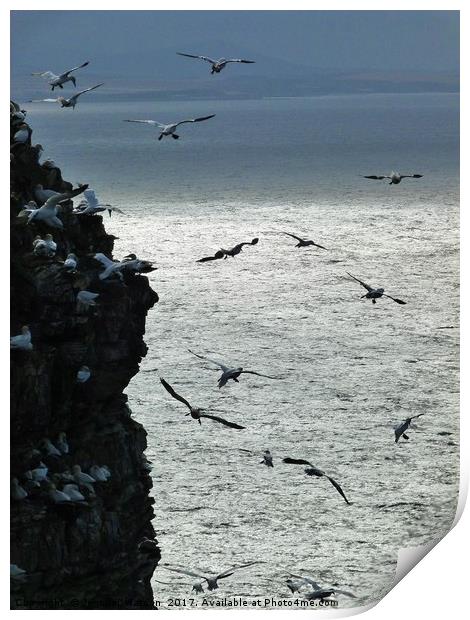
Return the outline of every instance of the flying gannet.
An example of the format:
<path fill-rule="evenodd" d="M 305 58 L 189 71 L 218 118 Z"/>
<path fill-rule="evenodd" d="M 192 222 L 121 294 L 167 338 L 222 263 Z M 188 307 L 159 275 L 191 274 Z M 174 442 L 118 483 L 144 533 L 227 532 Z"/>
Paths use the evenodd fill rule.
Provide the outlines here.
<path fill-rule="evenodd" d="M 235 63 L 254 64 L 255 61 L 243 59 L 229 59 L 221 58 L 217 60 L 212 59 L 206 56 L 199 55 L 195 55 L 184 53 L 177 52 L 177 54 L 183 56 L 196 59 L 200 59 L 207 62 L 211 64 L 211 75 L 216 73 L 220 73 L 225 67 L 229 63 Z"/>
<path fill-rule="evenodd" d="M 355 280 L 365 288 L 368 292 L 360 298 L 371 299 L 373 304 L 376 304 L 376 299 L 380 298 L 384 296 L 391 299 L 398 304 L 402 305 L 406 305 L 406 302 L 397 298 L 385 294 L 383 288 L 377 288 L 375 289 L 346 271 L 349 276 Z"/>
<path fill-rule="evenodd" d="M 352 503 L 348 500 L 339 484 L 335 480 L 329 476 L 323 471 L 313 466 L 309 461 L 301 459 L 296 459 L 288 457 L 283 459 L 283 463 L 293 464 L 297 464 L 308 465 L 304 470 L 307 475 L 311 476 L 320 477 L 326 477 L 329 481 L 343 498 L 348 505 Z"/>
<path fill-rule="evenodd" d="M 311 240 L 307 240 L 299 237 L 293 234 L 286 232 L 281 233 L 289 236 L 297 240 L 298 242 L 295 247 L 299 248 L 302 247 L 313 246 L 317 247 L 321 249 L 327 250 L 328 249 L 316 243 Z"/>
<path fill-rule="evenodd" d="M 399 184 L 403 178 L 421 178 L 424 176 L 420 174 L 402 175 L 396 172 L 392 171 L 389 175 L 372 175 L 364 176 L 364 178 L 375 180 L 391 179 L 389 184 Z"/>
<path fill-rule="evenodd" d="M 231 576 L 237 570 L 257 564 L 262 562 L 252 562 L 236 566 L 229 569 L 216 575 L 207 575 L 198 570 L 190 570 L 183 568 L 176 568 L 165 566 L 161 567 L 170 571 L 179 573 L 202 579 L 208 583 L 208 590 L 212 591 L 218 589 L 218 580 Z"/>
<path fill-rule="evenodd" d="M 76 189 L 59 194 L 55 194 L 49 197 L 46 201 L 40 208 L 30 210 L 28 217 L 28 224 L 40 222 L 48 226 L 62 230 L 63 228 L 63 222 L 57 217 L 59 205 L 64 202 L 68 202 L 73 197 L 83 192 L 87 187 L 87 185 L 83 185 Z"/>
<path fill-rule="evenodd" d="M 79 215 L 93 215 L 107 210 L 111 218 L 111 216 L 113 211 L 122 214 L 124 213 L 118 208 L 106 203 L 105 204 L 101 204 L 98 199 L 94 190 L 92 189 L 88 189 L 84 191 L 84 195 L 85 201 L 82 201 L 73 212 L 74 214 Z"/>
<path fill-rule="evenodd" d="M 171 385 L 166 382 L 163 378 L 160 378 L 161 383 L 168 393 L 175 399 L 181 402 L 189 409 L 189 413 L 185 414 L 186 416 L 190 415 L 194 419 L 198 421 L 201 425 L 201 418 L 207 418 L 213 420 L 222 424 L 229 427 L 237 429 L 244 429 L 245 427 L 216 416 L 204 413 L 204 409 L 192 407 L 187 400 L 175 392 Z"/>
<path fill-rule="evenodd" d="M 79 97 L 83 94 L 91 91 L 103 85 L 105 83 L 101 83 L 91 87 L 83 90 L 77 93 L 69 98 L 59 97 L 55 99 L 53 98 L 49 98 L 37 100 L 31 100 L 31 102 L 48 102 L 59 103 L 62 108 L 70 108 L 74 109 L 77 104 Z"/>
<path fill-rule="evenodd" d="M 311 578 L 307 576 L 296 575 L 291 573 L 291 577 L 293 577 L 298 580 L 297 583 L 300 583 L 300 586 L 305 585 L 313 587 L 313 592 L 309 592 L 305 597 L 309 600 L 321 599 L 325 598 L 339 594 L 347 596 L 351 598 L 357 598 L 354 594 L 348 591 L 342 590 L 335 588 L 325 588 L 319 585 L 316 581 Z"/>
<path fill-rule="evenodd" d="M 425 414 L 416 414 L 418 415 L 408 417 L 404 421 L 394 428 L 395 439 L 395 443 L 397 443 L 402 435 L 405 440 L 408 440 L 409 438 L 406 432 L 411 425 L 413 419 L 420 417 Z"/>
<path fill-rule="evenodd" d="M 50 71 L 38 72 L 31 73 L 34 76 L 38 76 L 43 78 L 47 80 L 53 92 L 56 87 L 63 89 L 63 84 L 70 81 L 76 88 L 76 78 L 70 74 L 75 71 L 86 66 L 90 63 L 88 61 L 84 63 L 60 74 L 61 75 L 57 75 Z"/>
<path fill-rule="evenodd" d="M 216 365 L 222 370 L 222 374 L 218 381 L 218 385 L 219 389 L 225 385 L 230 379 L 238 383 L 238 377 L 242 374 L 251 374 L 263 377 L 277 380 L 281 377 L 276 377 L 260 373 L 255 371 L 245 370 L 241 367 L 229 367 L 220 362 L 195 353 L 189 349 L 188 350 L 191 354 L 203 360 L 208 361 Z"/>
<path fill-rule="evenodd" d="M 168 124 L 163 124 L 158 122 L 154 120 L 141 120 L 125 119 L 124 122 L 142 123 L 156 127 L 161 131 L 157 140 L 161 140 L 165 136 L 170 136 L 175 139 L 178 139 L 180 136 L 174 132 L 178 126 L 187 123 L 191 123 L 204 121 L 209 119 L 215 117 L 215 113 L 211 115 L 192 119 L 188 119 L 174 123 Z"/>

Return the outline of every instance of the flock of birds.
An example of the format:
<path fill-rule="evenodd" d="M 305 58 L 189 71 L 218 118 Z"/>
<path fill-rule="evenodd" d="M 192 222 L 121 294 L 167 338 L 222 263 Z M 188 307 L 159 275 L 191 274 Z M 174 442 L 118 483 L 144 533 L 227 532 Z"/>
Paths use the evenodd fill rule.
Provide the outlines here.
<path fill-rule="evenodd" d="M 16 501 L 23 501 L 32 493 L 45 490 L 53 503 L 83 503 L 94 494 L 93 485 L 97 482 L 106 482 L 111 475 L 108 468 L 93 466 L 87 474 L 76 464 L 64 473 L 48 476 L 48 469 L 41 460 L 34 469 L 24 473 L 21 481 L 16 477 L 11 480 L 11 496 Z M 81 194 L 84 198 L 72 212 L 77 216 L 94 216 L 105 211 L 123 213 L 108 203 L 101 203 L 93 190 L 84 184 L 63 194 L 37 185 L 34 192 L 35 200 L 25 205 L 19 215 L 28 225 L 41 224 L 53 229 L 63 230 L 64 226 L 59 216 L 61 206 Z M 116 278 L 123 281 L 125 275 L 148 273 L 156 269 L 152 262 L 139 259 L 135 254 L 129 254 L 120 261 L 112 260 L 100 252 L 94 256 L 101 281 Z M 339 594 L 355 598 L 353 593 L 333 587 L 323 587 L 310 577 L 291 573 L 285 584 L 293 594 L 308 588 L 304 598 L 311 600 L 328 600 Z M 248 562 L 213 575 L 180 566 L 162 565 L 163 569 L 200 579 L 193 587 L 194 592 L 203 592 L 204 581 L 210 591 L 217 589 L 219 580 L 229 577 L 236 571 L 262 562 Z M 187 415 L 201 424 L 203 419 L 237 430 L 244 430 L 243 426 L 194 406 L 161 376 L 160 382 L 168 394 L 187 408 Z M 240 367 L 231 367 L 219 361 L 189 350 L 192 355 L 217 367 L 222 372 L 217 383 L 220 390 L 230 381 L 237 383 L 244 373 L 274 380 L 283 379 Z M 352 503 L 336 480 L 306 459 L 285 457 L 281 460 L 285 464 L 304 466 L 305 475 L 328 480 L 347 505 Z M 124 122 L 147 124 L 159 130 L 158 141 L 166 135 L 178 140 L 177 128 L 184 124 L 206 121 L 216 116 L 211 115 L 165 124 L 152 120 L 128 119 Z M 70 82 L 76 88 L 76 79 L 73 73 L 89 65 L 88 61 L 58 75 L 48 71 L 33 74 L 46 80 L 53 91 Z M 34 238 L 32 251 L 37 257 L 49 259 L 56 257 L 57 244 L 49 232 L 42 237 L 38 235 Z M 220 248 L 213 254 L 197 259 L 199 263 L 237 257 L 245 246 L 256 246 L 260 240 L 256 237 L 249 241 L 239 243 L 228 249 Z M 60 433 L 55 446 L 48 438 L 41 441 L 41 449 L 51 458 L 60 458 L 69 452 L 65 433 Z M 217 60 L 204 56 L 179 53 L 179 55 L 204 61 L 211 64 L 211 74 L 218 74 L 230 63 L 253 64 L 253 60 L 221 58 Z M 10 349 L 28 352 L 33 350 L 32 334 L 28 326 L 23 326 L 21 333 L 10 338 Z M 348 272 L 350 277 L 367 291 L 362 297 L 375 302 L 384 296 L 401 305 L 407 302 L 386 294 L 384 288 L 374 288 Z M 101 82 L 69 97 L 48 98 L 34 101 L 57 102 L 63 107 L 75 108 L 80 96 L 101 87 Z M 77 311 L 86 311 L 97 304 L 98 293 L 84 289 L 77 292 Z M 14 136 L 14 143 L 24 143 L 30 140 L 31 130 L 23 121 L 26 112 L 15 109 L 18 129 Z M 408 418 L 394 428 L 395 442 L 409 439 L 407 432 L 419 414 Z M 393 171 L 390 175 L 369 175 L 364 178 L 375 180 L 388 179 L 394 186 L 406 178 L 422 178 L 420 174 L 402 175 Z M 327 251 L 325 247 L 310 239 L 306 239 L 289 232 L 282 232 L 296 241 L 296 248 L 314 247 Z M 70 252 L 63 262 L 63 269 L 72 274 L 80 271 L 80 258 Z M 86 383 L 92 375 L 90 368 L 84 365 L 77 370 L 76 383 Z M 142 553 L 155 552 L 155 541 L 147 540 L 141 542 L 139 548 Z M 263 454 L 260 464 L 274 468 L 273 456 L 268 448 Z M 25 571 L 12 564 L 12 576 L 22 578 Z"/>

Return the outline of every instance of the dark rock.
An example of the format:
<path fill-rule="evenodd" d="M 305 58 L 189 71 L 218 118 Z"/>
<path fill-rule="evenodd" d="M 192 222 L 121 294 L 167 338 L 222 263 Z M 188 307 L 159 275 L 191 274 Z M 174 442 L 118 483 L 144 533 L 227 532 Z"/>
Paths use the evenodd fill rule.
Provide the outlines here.
<path fill-rule="evenodd" d="M 148 350 L 143 340 L 147 312 L 158 300 L 146 277 L 126 275 L 124 280 L 99 280 L 101 265 L 91 257 L 96 251 L 112 256 L 114 238 L 106 233 L 101 216 L 79 217 L 73 214 L 71 201 L 61 208 L 59 215 L 65 230 L 51 230 L 41 224 L 27 224 L 27 218 L 17 217 L 23 205 L 34 198 L 34 186 L 39 183 L 48 189 L 63 192 L 71 189 L 73 185 L 64 181 L 58 167 L 38 164 L 39 149 L 29 142 L 13 146 L 11 161 L 11 334 L 19 334 L 22 325 L 29 325 L 32 335 L 33 351 L 11 351 L 11 472 L 28 488 L 28 498 L 11 503 L 11 562 L 26 570 L 26 575 L 11 581 L 11 607 L 15 609 L 152 609 L 154 605 L 150 579 L 160 557 L 152 524 L 154 500 L 148 495 L 153 483 L 145 466 L 146 433 L 143 427 L 132 419 L 124 390 L 139 368 L 139 363 Z M 35 484 L 24 473 L 38 466 L 41 461 L 49 468 L 48 478 L 61 487 L 62 476 L 70 475 L 73 465 L 79 464 L 85 473 L 94 465 L 106 465 L 111 471 L 110 480 L 81 488 L 85 501 L 54 503 L 49 497 L 47 483 Z M 58 247 L 55 258 L 38 257 L 31 253 L 33 238 L 51 231 Z M 46 455 L 41 440 L 47 436 L 52 442 L 65 431 L 70 452 L 60 457 Z M 96 307 L 77 308 L 76 297 L 81 288 L 99 293 Z M 79 257 L 79 268 L 76 274 L 69 274 L 61 263 L 71 251 Z M 91 369 L 91 378 L 81 385 L 76 382 L 77 371 L 84 363 Z M 142 540 L 147 540 L 152 552 L 142 553 L 138 547 Z M 11 136 L 17 129 L 17 120 L 12 116 Z"/>

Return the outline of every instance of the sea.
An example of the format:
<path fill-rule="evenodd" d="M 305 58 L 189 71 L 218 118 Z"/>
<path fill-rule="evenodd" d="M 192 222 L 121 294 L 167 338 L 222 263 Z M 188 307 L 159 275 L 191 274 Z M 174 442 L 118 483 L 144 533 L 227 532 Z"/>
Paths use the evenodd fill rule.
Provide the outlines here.
<path fill-rule="evenodd" d="M 75 111 L 47 103 L 24 103 L 34 142 L 45 146 L 43 159 L 53 158 L 68 181 L 90 184 L 102 202 L 113 204 L 125 213 L 104 216 L 107 231 L 117 236 L 115 258 L 133 252 L 159 266 L 148 278 L 161 300 L 148 314 L 145 338 L 149 351 L 127 389 L 133 417 L 148 430 L 147 458 L 153 463 L 154 523 L 163 556 L 152 583 L 160 609 L 201 608 L 228 600 L 295 600 L 285 583 L 290 574 L 310 576 L 322 586 L 349 591 L 357 598 L 337 594 L 339 608 L 363 605 L 379 600 L 393 585 L 399 549 L 427 544 L 443 537 L 454 522 L 459 486 L 459 99 L 457 94 L 374 94 L 216 101 L 100 101 L 91 94 L 82 97 Z M 247 428 L 238 431 L 204 418 L 200 426 L 160 385 L 161 376 L 192 404 Z M 166 570 L 165 566 L 182 567 L 196 574 L 216 574 L 249 562 L 258 562 L 220 580 L 218 591 L 193 594 L 190 589 L 199 578 Z M 127 119 L 151 119 L 165 123 L 215 114 L 209 121 L 179 126 L 180 139 L 157 141 L 158 131 L 149 125 L 123 122 Z M 223 363 L 278 377 L 274 380 L 247 373 L 219 390 L 217 366 L 192 355 L 188 350 Z M 348 506 L 326 477 L 307 477 L 303 466 L 282 463 L 283 457 L 306 459 L 340 484 L 350 502 Z M 197 264 L 198 259 L 258 236 L 259 242 L 232 258 Z M 407 302 L 403 306 L 383 297 L 375 305 L 360 297 L 366 292 L 348 273 Z M 398 186 L 362 177 L 392 172 L 424 175 L 419 179 L 404 179 Z M 422 414 L 408 432 L 409 439 L 395 443 L 394 427 L 407 417 Z M 295 248 L 296 242 L 284 232 L 310 239 L 327 248 Z M 272 452 L 274 468 L 260 464 L 265 449 Z"/>

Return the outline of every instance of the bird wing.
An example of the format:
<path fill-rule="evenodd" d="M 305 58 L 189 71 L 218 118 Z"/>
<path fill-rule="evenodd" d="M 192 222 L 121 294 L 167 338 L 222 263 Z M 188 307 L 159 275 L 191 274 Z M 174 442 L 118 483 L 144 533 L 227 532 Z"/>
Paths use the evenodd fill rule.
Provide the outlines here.
<path fill-rule="evenodd" d="M 359 283 L 370 292 L 371 291 L 374 289 L 367 284 L 354 276 L 348 272 L 346 272 L 348 275 Z"/>
<path fill-rule="evenodd" d="M 79 92 L 70 98 L 70 101 L 75 100 L 75 102 L 78 98 L 80 96 L 85 93 L 93 90 L 103 85 L 105 83 L 101 83 L 91 87 L 90 87 Z"/>
<path fill-rule="evenodd" d="M 106 268 L 116 264 L 116 263 L 102 253 L 98 253 L 94 255 L 94 259 L 97 260 Z"/>
<path fill-rule="evenodd" d="M 298 464 L 309 465 L 310 467 L 314 467 L 310 462 L 302 459 L 296 459 L 288 457 L 287 457 L 283 459 L 284 464 L 285 463 L 292 464 Z"/>
<path fill-rule="evenodd" d="M 202 259 L 199 259 L 195 262 L 206 262 L 223 258 L 225 253 L 220 250 L 216 252 L 215 255 L 201 258 Z"/>
<path fill-rule="evenodd" d="M 207 580 L 206 576 L 201 573 L 197 573 L 197 572 L 181 568 L 171 568 L 166 566 L 162 566 L 162 569 L 163 568 L 170 571 L 179 573 L 198 578 L 201 578 Z"/>
<path fill-rule="evenodd" d="M 159 378 L 163 386 L 172 397 L 179 401 L 187 406 L 189 410 L 191 410 L 191 406 L 188 402 L 188 401 L 178 394 L 175 391 L 170 384 L 168 384 L 163 378 Z"/>
<path fill-rule="evenodd" d="M 318 244 L 312 241 L 312 244 L 317 247 L 321 249 L 327 250 L 327 248 L 325 248 L 325 247 Z"/>
<path fill-rule="evenodd" d="M 310 578 L 311 577 L 297 575 L 290 573 L 291 576 L 304 582 L 310 585 L 315 589 L 313 590 L 321 590 L 322 588 L 317 582 Z"/>
<path fill-rule="evenodd" d="M 253 374 L 259 376 L 268 378 L 273 379 L 280 379 L 280 377 L 276 377 L 260 373 L 259 373 L 255 371 L 246 370 L 242 370 L 241 373 Z"/>
<path fill-rule="evenodd" d="M 166 126 L 154 120 L 140 120 L 130 119 L 126 119 L 122 122 L 128 122 L 139 123 L 148 124 L 153 126 L 157 126 L 161 128 L 165 127 Z"/>
<path fill-rule="evenodd" d="M 195 118 L 193 119 L 188 119 L 175 123 L 174 126 L 176 127 L 182 124 L 186 123 L 190 123 L 204 121 L 209 119 L 215 117 L 215 114 L 213 114 L 208 116 Z"/>
<path fill-rule="evenodd" d="M 89 206 L 96 207 L 98 206 L 98 200 L 96 197 L 95 191 L 92 189 L 88 189 L 84 191 L 84 195 L 86 200 Z"/>
<path fill-rule="evenodd" d="M 228 63 L 232 62 L 249 64 L 253 64 L 256 62 L 254 61 L 242 59 L 226 59 L 225 62 Z"/>
<path fill-rule="evenodd" d="M 424 176 L 420 174 L 414 174 L 412 175 L 400 175 L 402 179 L 403 178 L 421 178 Z"/>
<path fill-rule="evenodd" d="M 30 102 L 58 102 L 58 98 L 45 98 L 47 99 L 34 100 L 30 100 Z"/>
<path fill-rule="evenodd" d="M 289 236 L 299 241 L 299 242 L 304 240 L 303 239 L 293 234 L 286 232 L 281 233 Z"/>
<path fill-rule="evenodd" d="M 207 357 L 194 353 L 192 350 L 188 349 L 188 351 L 197 357 L 204 360 L 211 362 L 216 365 L 220 367 L 224 372 L 228 370 L 229 370 L 229 368 L 220 362 L 217 361 Z"/>
<path fill-rule="evenodd" d="M 342 590 L 335 588 L 334 589 L 335 593 L 340 594 L 347 596 L 351 598 L 358 598 L 354 594 L 348 591 Z"/>
<path fill-rule="evenodd" d="M 410 417 L 410 419 L 414 419 L 422 416 L 426 414 L 422 413 L 420 414 L 418 414 Z"/>
<path fill-rule="evenodd" d="M 230 422 L 220 417 L 208 414 L 200 414 L 200 417 L 208 418 L 220 423 L 226 426 L 233 428 L 239 429 L 243 429 L 246 428 L 242 426 L 235 423 Z"/>
<path fill-rule="evenodd" d="M 43 72 L 35 72 L 30 75 L 36 76 L 43 77 L 41 78 L 47 79 L 54 80 L 52 79 L 57 79 L 61 76 L 59 76 L 50 71 L 47 71 Z"/>
<path fill-rule="evenodd" d="M 385 294 L 382 295 L 384 296 L 391 299 L 398 304 L 402 305 L 406 305 L 407 302 L 404 301 L 400 299 L 392 297 L 392 296 Z"/>
<path fill-rule="evenodd" d="M 201 59 L 212 64 L 214 64 L 216 61 L 208 57 L 200 55 L 194 55 L 185 53 L 181 53 L 177 52 L 177 54 L 183 56 L 197 59 Z"/>
<path fill-rule="evenodd" d="M 374 175 L 370 175 L 362 177 L 364 178 L 376 180 L 382 180 L 386 178 L 390 178 L 390 176 L 382 175 L 384 176 Z"/>
<path fill-rule="evenodd" d="M 235 566 L 217 575 L 216 579 L 220 579 L 230 575 L 236 570 L 243 568 L 248 567 L 255 564 L 262 563 L 259 561 L 254 561 L 240 565 Z"/>
<path fill-rule="evenodd" d="M 332 478 L 328 476 L 325 476 L 336 489 L 344 499 L 347 504 L 350 504 L 349 500 L 348 500 L 339 484 Z"/>
<path fill-rule="evenodd" d="M 65 77 L 67 76 L 78 69 L 82 68 L 88 65 L 89 63 L 89 61 L 86 62 L 69 70 L 60 75 L 60 77 Z"/>

